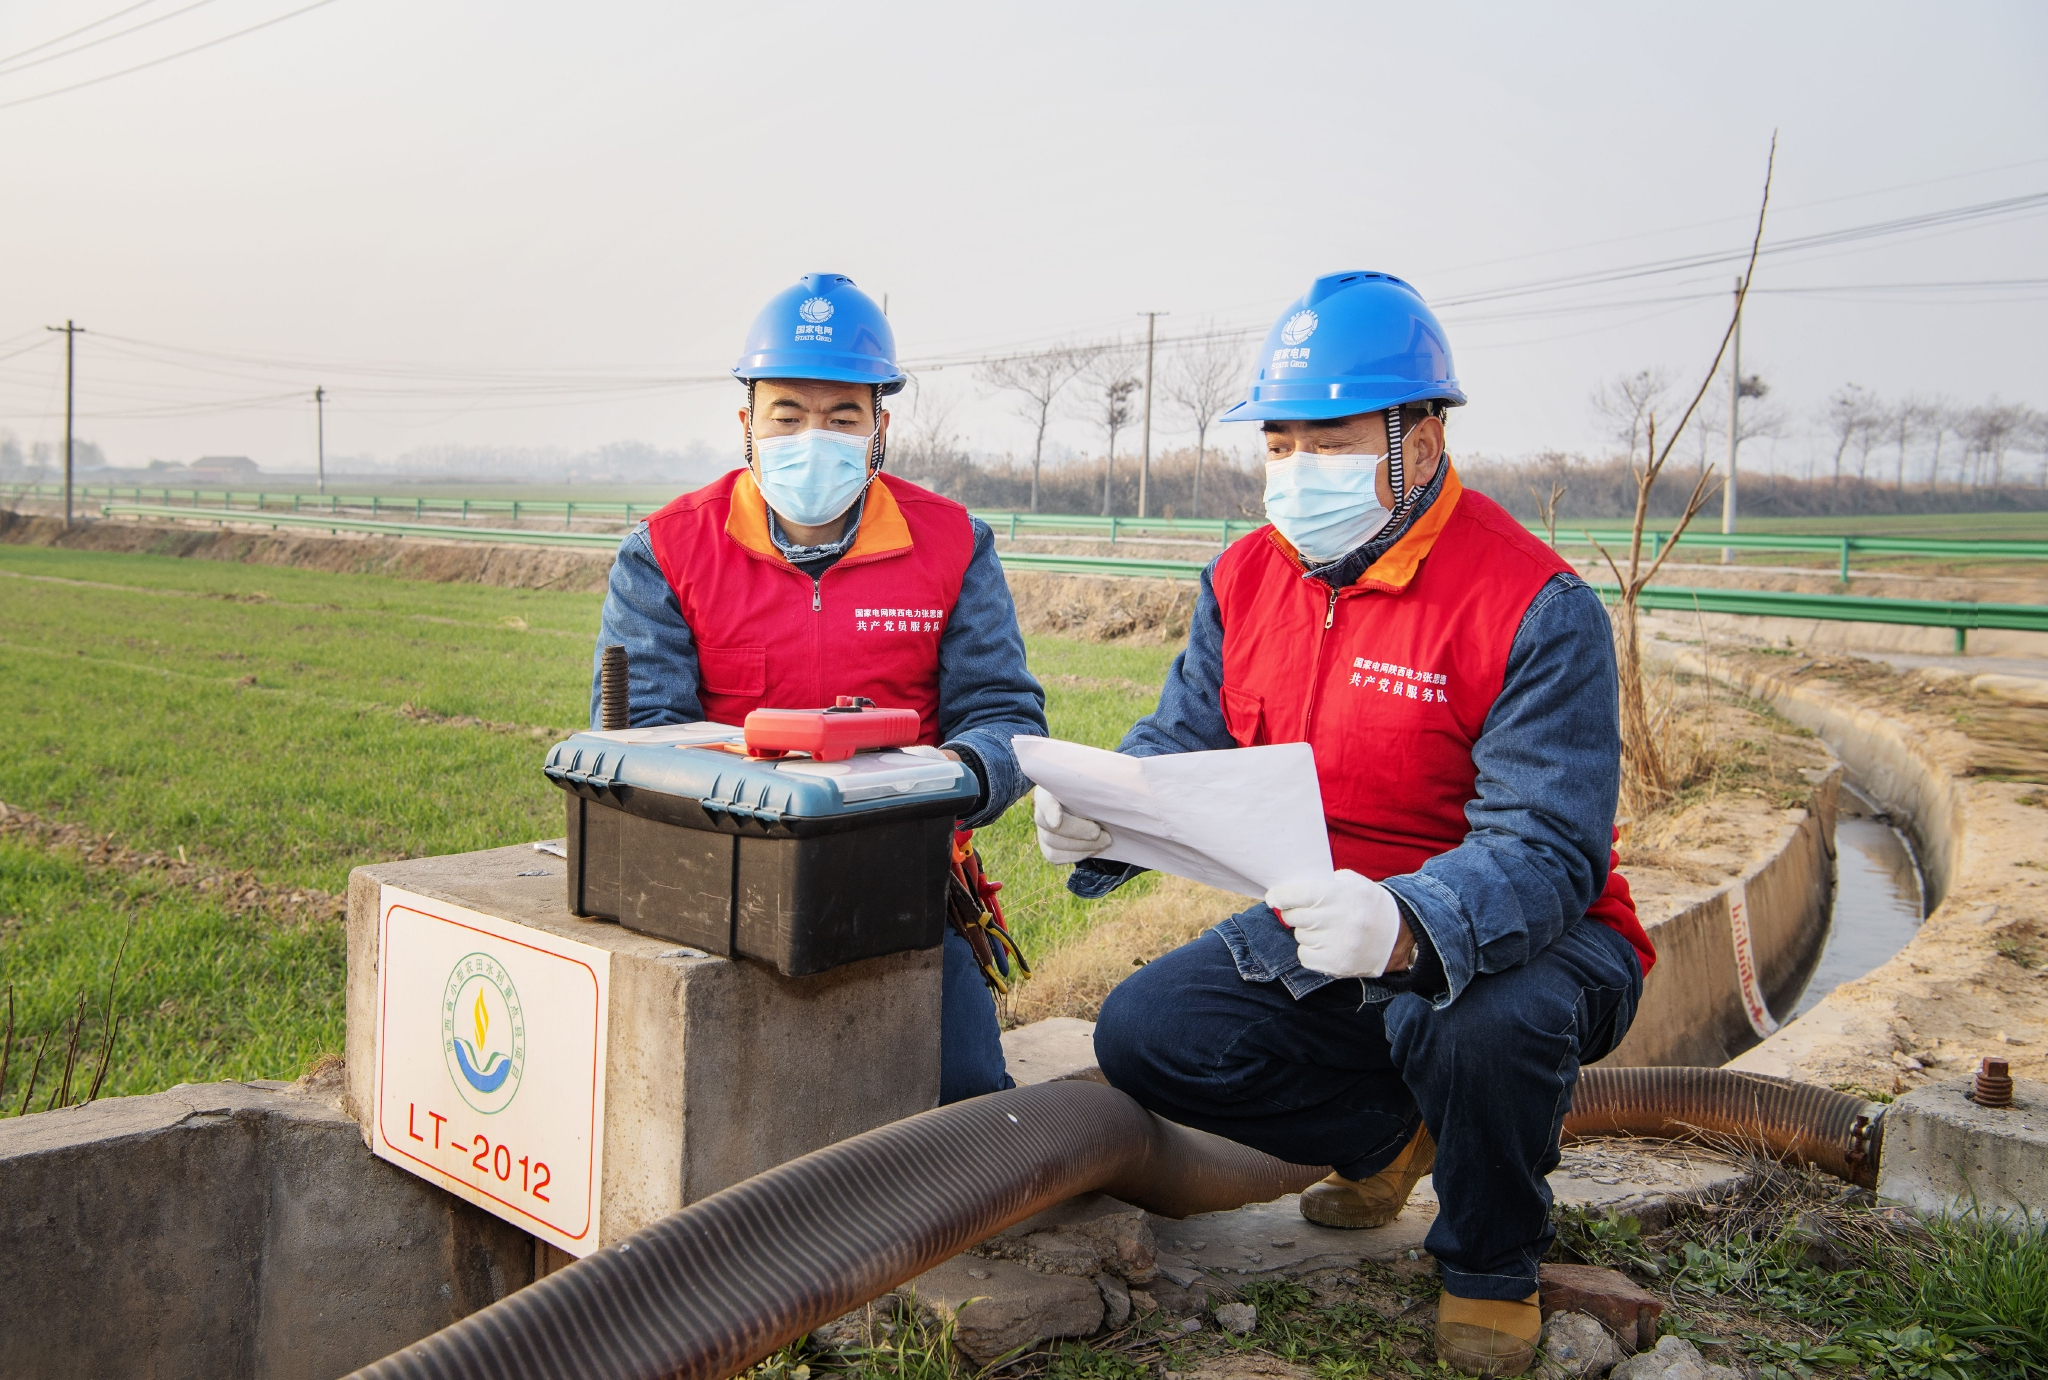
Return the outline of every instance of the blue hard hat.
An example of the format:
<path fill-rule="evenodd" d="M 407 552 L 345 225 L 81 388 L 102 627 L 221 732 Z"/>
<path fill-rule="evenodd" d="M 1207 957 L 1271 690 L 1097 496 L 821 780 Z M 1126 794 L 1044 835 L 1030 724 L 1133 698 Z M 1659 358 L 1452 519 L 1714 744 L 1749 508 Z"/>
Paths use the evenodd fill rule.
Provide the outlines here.
<path fill-rule="evenodd" d="M 841 274 L 812 273 L 770 300 L 755 318 L 733 375 L 744 381 L 768 379 L 803 379 L 875 385 L 881 397 L 902 389 L 908 378 L 897 364 L 894 334 L 882 310 L 847 277 Z"/>
<path fill-rule="evenodd" d="M 1223 415 L 1224 421 L 1327 420 L 1432 399 L 1459 406 L 1467 402 L 1455 375 L 1447 336 L 1434 314 L 1409 284 L 1383 272 L 1350 272 L 1324 276 L 1282 314 L 1266 338 L 1248 397 Z"/>

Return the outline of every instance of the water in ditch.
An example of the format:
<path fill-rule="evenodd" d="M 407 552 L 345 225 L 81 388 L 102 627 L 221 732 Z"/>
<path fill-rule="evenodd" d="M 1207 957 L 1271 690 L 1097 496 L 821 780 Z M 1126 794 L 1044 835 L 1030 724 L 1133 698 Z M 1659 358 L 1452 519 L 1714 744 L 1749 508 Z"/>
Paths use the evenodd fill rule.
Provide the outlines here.
<path fill-rule="evenodd" d="M 1839 801 L 1836 831 L 1837 856 L 1836 881 L 1830 927 L 1823 953 L 1793 1013 L 1794 1018 L 1812 1008 L 1837 985 L 1863 975 L 1886 961 L 1910 940 L 1924 918 L 1924 883 L 1910 842 L 1877 806 L 1845 785 Z"/>

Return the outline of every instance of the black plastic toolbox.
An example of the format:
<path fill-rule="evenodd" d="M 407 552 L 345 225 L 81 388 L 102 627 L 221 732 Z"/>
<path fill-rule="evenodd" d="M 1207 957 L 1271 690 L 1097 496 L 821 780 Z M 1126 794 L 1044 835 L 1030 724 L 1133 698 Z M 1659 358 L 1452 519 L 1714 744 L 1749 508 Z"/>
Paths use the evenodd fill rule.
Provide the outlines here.
<path fill-rule="evenodd" d="M 579 915 L 615 920 L 630 928 L 715 954 L 757 959 L 790 976 L 814 973 L 858 960 L 942 943 L 953 821 L 972 808 L 979 790 L 973 772 L 928 748 L 862 753 L 845 762 L 751 759 L 735 751 L 739 730 L 697 723 L 663 728 L 578 733 L 551 748 L 543 770 L 567 795 L 568 908 Z"/>

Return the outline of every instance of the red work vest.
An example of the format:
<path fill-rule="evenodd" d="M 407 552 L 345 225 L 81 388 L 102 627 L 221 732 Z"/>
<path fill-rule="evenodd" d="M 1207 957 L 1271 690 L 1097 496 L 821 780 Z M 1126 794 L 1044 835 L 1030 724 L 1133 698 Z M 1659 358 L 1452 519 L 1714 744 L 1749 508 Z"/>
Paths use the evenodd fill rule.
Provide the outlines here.
<path fill-rule="evenodd" d="M 939 743 L 939 641 L 959 595 L 975 539 L 964 507 L 891 475 L 881 474 L 866 492 L 858 534 L 852 548 L 817 581 L 788 563 L 769 536 L 767 506 L 750 472 L 742 468 L 671 502 L 647 521 L 650 547 L 696 640 L 702 709 L 709 720 L 737 725 L 756 707 L 807 708 L 830 706 L 838 695 L 864 695 L 884 707 L 916 709 L 921 719 L 921 743 Z"/>
<path fill-rule="evenodd" d="M 1463 489 L 1453 470 L 1433 506 L 1356 583 L 1338 590 L 1306 577 L 1294 552 L 1271 527 L 1239 540 L 1219 560 L 1212 578 L 1224 632 L 1222 699 L 1226 726 L 1239 745 L 1305 741 L 1313 745 L 1334 863 L 1376 879 L 1416 871 L 1427 859 L 1457 848 L 1469 832 L 1464 807 L 1477 796 L 1472 750 L 1504 681 L 1511 646 L 1529 606 L 1547 580 L 1572 568 L 1492 501 Z M 1656 955 L 1635 914 L 1625 879 L 1611 869 L 1606 888 L 1588 913 L 1629 939 L 1646 974 Z"/>

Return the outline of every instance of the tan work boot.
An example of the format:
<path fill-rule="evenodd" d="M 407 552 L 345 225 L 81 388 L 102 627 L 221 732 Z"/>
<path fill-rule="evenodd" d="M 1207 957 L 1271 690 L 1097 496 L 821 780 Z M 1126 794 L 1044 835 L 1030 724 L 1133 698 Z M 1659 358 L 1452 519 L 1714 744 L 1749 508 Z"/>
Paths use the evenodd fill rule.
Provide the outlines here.
<path fill-rule="evenodd" d="M 1431 1172 L 1436 1146 L 1425 1125 L 1386 1168 L 1365 1181 L 1354 1181 L 1334 1173 L 1302 1193 L 1299 1206 L 1304 1218 L 1321 1225 L 1346 1229 L 1374 1228 L 1386 1225 L 1400 1214 L 1419 1179 Z"/>
<path fill-rule="evenodd" d="M 1485 1377 L 1509 1377 L 1523 1375 L 1533 1363 L 1542 1328 L 1539 1295 L 1534 1292 L 1523 1301 L 1475 1300 L 1445 1294 L 1440 1297 L 1435 1333 L 1435 1348 L 1438 1358 L 1462 1372 Z"/>

